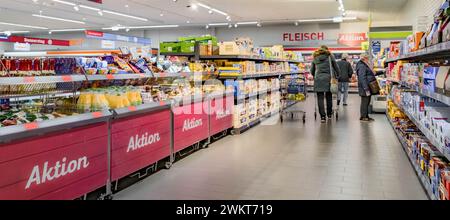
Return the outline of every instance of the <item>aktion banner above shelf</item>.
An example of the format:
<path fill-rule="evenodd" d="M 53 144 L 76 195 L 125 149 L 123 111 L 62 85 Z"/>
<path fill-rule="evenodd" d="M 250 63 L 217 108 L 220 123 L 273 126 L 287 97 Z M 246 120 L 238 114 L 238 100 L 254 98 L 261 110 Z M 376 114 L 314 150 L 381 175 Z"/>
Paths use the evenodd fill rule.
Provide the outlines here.
<path fill-rule="evenodd" d="M 39 44 L 44 45 L 63 46 L 67 46 L 65 47 L 71 46 L 70 41 L 66 40 L 48 39 L 40 38 L 35 38 L 19 36 L 2 36 L 1 38 L 0 36 L 0 41 L 6 42 L 17 43 Z"/>
<path fill-rule="evenodd" d="M 136 37 L 119 35 L 112 34 L 101 32 L 89 30 L 88 29 L 85 33 L 87 38 L 99 39 L 100 40 L 119 41 L 134 43 L 146 45 L 150 45 L 151 43 L 151 39 L 145 38 Z"/>

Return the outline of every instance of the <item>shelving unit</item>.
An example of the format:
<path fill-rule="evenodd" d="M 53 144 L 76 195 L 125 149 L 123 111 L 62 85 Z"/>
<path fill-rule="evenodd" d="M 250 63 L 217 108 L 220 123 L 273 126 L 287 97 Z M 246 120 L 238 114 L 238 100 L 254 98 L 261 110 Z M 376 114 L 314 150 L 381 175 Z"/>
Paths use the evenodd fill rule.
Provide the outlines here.
<path fill-rule="evenodd" d="M 414 52 L 408 53 L 410 54 L 403 55 L 397 58 L 393 58 L 389 59 L 386 60 L 386 63 L 390 63 L 399 61 L 403 60 L 414 61 L 430 61 L 442 59 L 446 59 L 450 57 L 450 42 L 443 42 Z"/>
<path fill-rule="evenodd" d="M 429 132 L 429 130 L 424 127 L 416 118 L 407 111 L 400 106 L 398 106 L 417 127 L 427 138 L 433 146 L 434 145 L 439 151 L 439 152 L 449 160 L 450 160 L 450 154 L 444 151 L 440 146 L 440 145 L 435 139 Z"/>
<path fill-rule="evenodd" d="M 408 151 L 408 146 L 405 140 L 401 135 L 395 128 L 394 124 L 391 119 L 387 115 L 387 119 L 390 123 L 393 129 L 401 144 L 404 151 L 407 155 L 407 156 L 419 179 L 423 187 L 426 192 L 429 199 L 434 200 L 438 200 L 438 199 L 432 192 L 431 184 L 426 180 L 426 178 L 423 173 L 417 166 L 414 161 L 414 160 Z"/>

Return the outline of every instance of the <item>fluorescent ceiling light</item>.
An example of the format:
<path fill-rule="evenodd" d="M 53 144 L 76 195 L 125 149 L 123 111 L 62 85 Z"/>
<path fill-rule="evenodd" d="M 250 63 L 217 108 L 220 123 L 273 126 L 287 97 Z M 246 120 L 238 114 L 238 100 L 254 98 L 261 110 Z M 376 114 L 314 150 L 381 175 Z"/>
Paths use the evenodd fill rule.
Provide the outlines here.
<path fill-rule="evenodd" d="M 337 18 L 332 18 L 314 19 L 305 19 L 299 20 L 297 21 L 301 23 L 312 22 L 335 22 L 337 23 L 345 21 L 355 20 L 359 19 L 356 17 L 335 17 Z"/>
<path fill-rule="evenodd" d="M 212 11 L 216 12 L 225 16 L 228 16 L 228 14 L 224 12 L 217 9 L 213 9 L 215 8 L 211 9 Z"/>
<path fill-rule="evenodd" d="M 33 26 L 28 25 L 16 24 L 12 23 L 0 22 L 0 25 L 4 25 L 13 26 L 22 27 L 36 29 L 47 30 L 49 29 L 45 27 Z"/>
<path fill-rule="evenodd" d="M 206 5 L 201 3 L 197 3 L 197 5 L 207 9 L 212 9 L 212 8 Z"/>
<path fill-rule="evenodd" d="M 333 19 L 334 24 L 335 23 L 339 23 L 343 22 L 343 17 L 336 17 L 334 18 Z"/>
<path fill-rule="evenodd" d="M 226 26 L 230 23 L 213 23 L 211 24 L 207 24 L 210 26 Z"/>
<path fill-rule="evenodd" d="M 57 30 L 50 30 L 50 32 L 71 32 L 82 31 L 86 31 L 86 29 L 59 29 Z"/>
<path fill-rule="evenodd" d="M 180 26 L 178 25 L 156 25 L 154 26 L 134 26 L 126 27 L 122 26 L 118 27 L 114 27 L 102 28 L 104 30 L 112 30 L 129 29 L 146 29 L 163 28 L 175 28 Z"/>
<path fill-rule="evenodd" d="M 42 18 L 48 19 L 61 21 L 66 22 L 76 23 L 81 24 L 86 24 L 84 23 L 86 22 L 73 20 L 61 18 L 49 16 L 40 15 L 36 14 L 34 14 L 31 16 Z"/>
<path fill-rule="evenodd" d="M 100 11 L 100 9 L 98 8 L 88 6 L 84 5 L 81 5 L 78 7 L 82 8 L 96 11 Z"/>
<path fill-rule="evenodd" d="M 51 1 L 55 2 L 68 5 L 73 6 L 75 6 L 77 4 L 69 2 L 61 0 L 53 0 Z"/>
<path fill-rule="evenodd" d="M 236 24 L 241 25 L 247 25 L 258 24 L 258 22 L 254 21 L 256 22 L 239 22 Z"/>
<path fill-rule="evenodd" d="M 225 16 L 228 16 L 228 14 L 224 12 L 219 10 L 206 5 L 201 3 L 197 3 L 197 5 L 204 8 L 215 12 L 221 14 Z"/>
<path fill-rule="evenodd" d="M 121 13 L 107 10 L 103 10 L 104 13 L 112 14 L 116 15 L 130 18 L 143 21 L 148 21 L 148 19 L 134 16 Z"/>
<path fill-rule="evenodd" d="M 4 34 L 8 33 L 15 34 L 25 33 L 29 33 L 31 31 L 3 31 L 5 32 L 0 32 L 0 34 Z"/>

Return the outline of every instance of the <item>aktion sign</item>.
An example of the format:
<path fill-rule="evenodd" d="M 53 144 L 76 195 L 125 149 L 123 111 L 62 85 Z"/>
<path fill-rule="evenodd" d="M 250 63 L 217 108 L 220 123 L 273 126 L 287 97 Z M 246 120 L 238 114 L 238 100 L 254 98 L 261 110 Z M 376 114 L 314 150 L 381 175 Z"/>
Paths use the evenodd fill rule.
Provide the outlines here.
<path fill-rule="evenodd" d="M 361 46 L 362 43 L 368 41 L 368 38 L 366 33 L 341 33 L 343 34 L 339 34 L 338 43 L 341 45 L 349 46 L 350 47 L 354 47 Z"/>

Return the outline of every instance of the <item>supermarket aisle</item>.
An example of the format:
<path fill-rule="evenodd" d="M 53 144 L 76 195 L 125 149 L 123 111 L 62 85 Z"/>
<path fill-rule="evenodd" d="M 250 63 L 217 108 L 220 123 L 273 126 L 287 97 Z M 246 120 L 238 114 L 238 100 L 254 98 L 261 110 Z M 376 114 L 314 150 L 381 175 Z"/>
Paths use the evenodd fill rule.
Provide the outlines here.
<path fill-rule="evenodd" d="M 288 122 L 271 126 L 259 126 L 240 136 L 229 136 L 211 145 L 208 149 L 200 151 L 174 164 L 172 170 L 164 170 L 117 194 L 114 199 L 227 199 L 344 199 L 428 199 L 419 182 L 389 123 L 384 115 L 375 115 L 376 123 L 368 124 L 359 122 L 359 96 L 351 96 L 350 106 L 345 109 L 341 108 L 341 119 L 325 125 L 313 120 L 314 101 L 309 99 L 307 105 L 310 112 L 306 126 L 299 122 Z"/>

